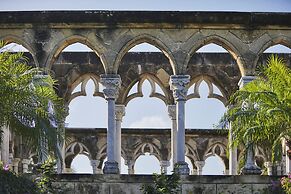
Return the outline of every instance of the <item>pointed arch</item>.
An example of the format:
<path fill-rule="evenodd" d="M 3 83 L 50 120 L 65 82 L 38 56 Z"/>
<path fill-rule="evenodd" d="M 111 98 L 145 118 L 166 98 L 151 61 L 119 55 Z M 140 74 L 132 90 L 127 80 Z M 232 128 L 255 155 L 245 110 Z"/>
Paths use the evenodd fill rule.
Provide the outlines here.
<path fill-rule="evenodd" d="M 70 167 L 73 160 L 78 154 L 82 154 L 86 156 L 91 160 L 92 158 L 92 153 L 91 155 L 90 151 L 83 143 L 75 141 L 68 145 L 65 150 L 65 161 L 66 167 Z"/>
<path fill-rule="evenodd" d="M 152 143 L 146 142 L 144 143 L 143 143 L 136 147 L 136 149 L 135 149 L 133 154 L 134 158 L 134 162 L 136 161 L 138 157 L 145 154 L 146 153 L 150 153 L 150 155 L 154 155 L 160 162 L 162 160 L 160 150 L 158 146 Z"/>
<path fill-rule="evenodd" d="M 280 36 L 269 40 L 262 45 L 259 50 L 256 56 L 256 58 L 253 65 L 253 68 L 254 70 L 258 62 L 260 57 L 265 50 L 273 46 L 281 44 L 282 45 L 287 47 L 291 49 L 291 38 L 284 36 Z"/>
<path fill-rule="evenodd" d="M 208 94 L 208 98 L 213 98 L 217 99 L 222 102 L 225 106 L 227 106 L 228 100 L 227 91 L 221 85 L 211 77 L 207 75 L 200 75 L 191 80 L 189 84 L 187 85 L 187 89 L 188 89 L 194 84 L 195 84 L 194 89 L 194 93 L 187 95 L 187 100 L 194 98 L 200 98 L 199 89 L 200 86 L 203 81 L 205 81 L 208 87 L 209 92 Z M 213 84 L 219 89 L 222 94 L 222 96 L 218 94 L 214 93 Z"/>
<path fill-rule="evenodd" d="M 47 60 L 46 63 L 46 67 L 49 71 L 50 70 L 52 66 L 57 59 L 60 54 L 64 49 L 70 45 L 77 43 L 79 43 L 83 44 L 87 46 L 94 51 L 96 55 L 100 58 L 102 64 L 105 72 L 107 72 L 108 67 L 107 62 L 104 55 L 103 54 L 105 49 L 102 47 L 100 47 L 101 43 L 97 42 L 97 44 L 92 44 L 95 42 L 91 40 L 90 40 L 86 37 L 79 35 L 73 35 L 63 39 L 56 44 L 52 50 L 50 55 L 49 55 Z"/>
<path fill-rule="evenodd" d="M 35 54 L 36 53 L 34 48 L 32 47 L 26 42 L 19 37 L 15 35 L 8 35 L 6 36 L 0 37 L 0 41 L 1 40 L 8 44 L 13 43 L 15 43 L 21 45 L 28 50 L 31 55 L 32 55 L 34 62 L 37 68 L 38 66 L 39 68 L 39 64 Z"/>
<path fill-rule="evenodd" d="M 138 97 L 143 97 L 142 87 L 144 82 L 147 80 L 148 80 L 151 86 L 151 90 L 150 97 L 155 97 L 161 100 L 167 105 L 170 103 L 168 102 L 170 98 L 169 95 L 170 95 L 161 82 L 156 76 L 148 73 L 143 73 L 145 74 L 140 75 L 138 79 L 132 82 L 132 84 L 128 87 L 124 93 L 124 96 L 122 97 L 122 101 L 124 105 L 127 105 L 129 102 L 131 100 Z M 130 91 L 134 86 L 137 82 L 138 86 L 137 84 L 137 92 L 132 94 L 128 95 Z M 156 88 L 155 84 L 157 84 L 162 90 L 164 94 L 164 95 L 161 94 L 156 92 Z"/>
<path fill-rule="evenodd" d="M 172 68 L 173 74 L 176 74 L 177 70 L 176 63 L 173 56 L 172 57 L 171 51 L 162 41 L 155 37 L 148 34 L 143 34 L 137 36 L 125 43 L 125 44 L 121 49 L 118 54 L 114 63 L 113 69 L 115 73 L 117 73 L 122 59 L 129 50 L 135 46 L 142 43 L 147 43 L 160 49 L 169 60 L 170 64 Z"/>
<path fill-rule="evenodd" d="M 99 89 L 100 77 L 95 74 L 91 73 L 87 73 L 89 74 L 85 74 L 77 78 L 71 85 L 68 90 L 67 95 L 68 95 L 66 99 L 68 99 L 67 103 L 69 104 L 71 101 L 77 97 L 82 96 L 86 96 L 86 86 L 89 80 L 92 80 L 95 86 L 93 96 L 99 96 L 103 98 L 104 98 L 104 96 L 103 92 L 100 92 Z M 79 92 L 72 93 L 74 90 L 80 83 L 81 85 L 81 91 L 77 91 Z"/>
<path fill-rule="evenodd" d="M 188 53 L 189 53 L 186 58 L 184 64 L 183 71 L 186 72 L 186 70 L 190 61 L 190 60 L 195 52 L 200 48 L 207 45 L 212 43 L 222 47 L 230 53 L 231 55 L 235 60 L 240 70 L 240 72 L 242 76 L 245 74 L 245 70 L 244 66 L 245 64 L 243 60 L 240 56 L 242 56 L 238 49 L 237 50 L 236 46 L 226 39 L 220 36 L 216 35 L 210 35 L 212 36 L 208 36 L 203 39 L 201 39 L 196 42 L 192 43 L 194 45 L 190 50 Z"/>

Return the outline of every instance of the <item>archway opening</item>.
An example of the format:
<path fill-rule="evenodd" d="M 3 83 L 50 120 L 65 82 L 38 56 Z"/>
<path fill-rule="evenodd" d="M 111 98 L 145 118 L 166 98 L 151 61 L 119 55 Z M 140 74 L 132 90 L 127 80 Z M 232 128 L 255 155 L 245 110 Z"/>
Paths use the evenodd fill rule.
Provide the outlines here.
<path fill-rule="evenodd" d="M 5 45 L 4 47 L 0 48 L 0 52 L 6 51 L 14 53 L 19 53 L 19 52 L 23 53 L 23 56 L 28 60 L 26 61 L 27 65 L 28 65 L 32 67 L 36 67 L 36 65 L 32 55 L 29 50 L 22 45 L 14 42 L 12 42 L 10 43 Z"/>
<path fill-rule="evenodd" d="M 144 97 L 142 98 L 136 98 L 132 100 L 127 104 L 126 109 L 126 114 L 124 118 L 123 125 L 124 127 L 133 128 L 169 128 L 170 126 L 170 120 L 167 114 L 167 111 L 164 103 L 160 100 L 156 98 L 152 98 L 150 97 L 152 88 L 150 82 L 147 80 L 145 80 L 142 86 L 142 93 Z M 137 91 L 130 91 L 130 93 L 137 93 Z"/>
<path fill-rule="evenodd" d="M 99 96 L 95 96 L 93 95 L 96 90 L 95 89 L 96 85 L 94 83 L 92 79 L 91 79 L 87 82 L 85 92 L 86 90 L 86 96 L 79 96 L 75 98 L 70 102 L 69 107 L 69 114 L 66 119 L 67 126 L 73 128 L 103 128 L 107 127 L 107 107 L 106 100 L 103 98 Z M 80 92 L 81 88 L 81 82 L 74 90 L 72 93 L 73 94 L 77 92 Z M 100 83 L 99 88 L 100 91 L 102 87 Z"/>
<path fill-rule="evenodd" d="M 211 155 L 213 156 L 209 156 L 205 161 L 205 164 L 203 168 L 202 169 L 202 175 L 224 175 L 226 174 L 225 170 L 225 166 L 221 158 L 216 155 Z"/>
<path fill-rule="evenodd" d="M 275 55 L 281 58 L 283 58 L 286 63 L 286 65 L 290 67 L 291 69 L 291 48 L 281 44 L 276 44 L 266 49 L 259 57 L 259 59 L 257 63 L 257 67 L 260 67 L 260 65 L 264 65 L 266 64 L 268 59 L 271 55 Z M 260 70 L 258 69 L 257 69 L 258 71 Z"/>
<path fill-rule="evenodd" d="M 79 155 L 76 155 L 72 161 L 71 166 L 72 172 L 75 173 L 80 173 L 93 174 L 93 170 L 91 165 L 90 160 L 87 155 L 81 154 L 77 154 Z"/>
<path fill-rule="evenodd" d="M 144 153 L 144 155 L 140 155 L 135 162 L 134 168 L 135 174 L 152 174 L 154 173 L 161 174 L 161 169 L 159 160 L 153 155 L 147 152 L 148 153 Z"/>
<path fill-rule="evenodd" d="M 201 98 L 196 98 L 196 97 L 186 101 L 186 117 L 185 115 L 186 120 L 186 128 L 207 129 L 212 129 L 219 128 L 219 122 L 226 110 L 226 109 L 223 103 L 217 99 L 209 98 L 210 94 L 209 92 L 209 88 L 208 84 L 204 81 L 203 80 L 200 84 L 198 93 L 200 97 Z M 209 84 L 212 84 L 213 89 L 213 93 L 222 96 L 222 94 L 218 88 L 218 87 L 211 83 Z M 195 93 L 195 84 L 190 87 L 188 91 L 188 95 L 194 94 L 198 97 Z"/>

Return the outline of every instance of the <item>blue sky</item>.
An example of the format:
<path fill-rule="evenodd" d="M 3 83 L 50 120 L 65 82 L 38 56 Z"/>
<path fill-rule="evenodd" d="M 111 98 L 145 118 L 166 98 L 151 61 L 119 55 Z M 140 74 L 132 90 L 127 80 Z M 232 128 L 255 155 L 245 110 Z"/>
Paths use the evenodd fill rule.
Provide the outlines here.
<path fill-rule="evenodd" d="M 221 0 L 217 1 L 213 0 L 185 0 L 181 1 L 175 0 L 148 0 L 144 1 L 132 0 L 115 1 L 111 0 L 100 1 L 94 0 L 52 0 L 48 1 L 34 0 L 2 0 L 0 8 L 0 11 L 17 11 L 40 10 L 147 10 L 180 11 L 241 11 L 264 12 L 291 12 L 291 0 Z M 167 114 L 166 107 L 161 101 L 157 99 L 149 98 L 149 86 L 146 82 L 143 91 L 145 97 L 133 100 L 126 108 L 127 113 L 124 118 L 123 127 L 144 127 L 148 126 L 157 127 L 170 127 L 170 121 Z M 101 99 L 92 97 L 92 84 L 88 84 L 88 96 L 79 98 L 71 102 L 70 107 L 70 115 L 66 120 L 70 126 L 81 127 L 79 126 L 92 127 L 106 127 L 106 102 Z M 221 102 L 213 99 L 207 99 L 207 86 L 202 84 L 201 87 L 202 99 L 194 99 L 188 102 L 186 106 L 186 127 L 197 128 L 211 128 L 219 119 L 225 110 Z M 149 173 L 159 171 L 158 163 L 152 158 L 148 157 L 139 159 L 137 166 L 138 172 Z M 221 173 L 223 167 L 216 158 L 206 164 L 204 173 L 212 174 Z M 74 168 L 80 172 L 91 172 L 89 161 L 81 157 L 74 161 Z M 153 49 L 149 47 L 140 47 L 135 51 L 152 51 Z M 214 47 L 204 51 L 221 51 L 221 48 Z M 139 110 L 135 107 L 142 107 L 144 110 L 142 114 L 135 114 Z M 144 164 L 152 168 L 143 169 Z M 74 50 L 84 50 L 77 46 Z M 290 48 L 285 51 L 290 52 Z"/>
<path fill-rule="evenodd" d="M 94 0 L 51 0 L 47 1 L 35 0 L 2 0 L 0 10 L 85 10 L 83 9 L 92 10 L 92 9 L 99 10 L 159 10 L 192 11 L 252 11 L 285 12 L 291 12 L 291 0 L 221 0 L 217 1 L 213 0 L 185 0 L 181 1 L 175 0 L 147 0 L 143 1 L 135 0 L 125 0 L 119 1 L 115 0 L 106 0 L 102 1 Z"/>

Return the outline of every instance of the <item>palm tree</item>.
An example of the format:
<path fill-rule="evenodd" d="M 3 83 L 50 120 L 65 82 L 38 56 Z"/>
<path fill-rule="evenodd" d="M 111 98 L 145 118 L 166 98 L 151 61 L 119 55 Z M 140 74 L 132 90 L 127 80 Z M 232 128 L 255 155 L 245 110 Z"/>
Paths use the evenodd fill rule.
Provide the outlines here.
<path fill-rule="evenodd" d="M 27 65 L 27 60 L 23 55 L 23 53 L 13 53 L 3 47 L 6 45 L 2 42 L 0 45 L 0 131 L 4 126 L 8 126 L 10 130 L 16 134 L 18 134 L 29 140 L 29 141 L 40 153 L 49 154 L 43 152 L 47 151 L 43 147 L 41 142 L 45 142 L 49 148 L 48 151 L 56 150 L 58 136 L 61 135 L 58 127 L 52 125 L 52 122 L 58 123 L 62 121 L 63 119 L 64 108 L 62 99 L 57 96 L 54 89 L 55 80 L 54 80 L 48 75 L 41 75 L 41 72 L 39 68 L 33 68 Z M 48 110 L 53 107 L 54 113 Z"/>
<path fill-rule="evenodd" d="M 271 56 L 268 61 L 267 65 L 259 67 L 260 71 L 255 80 L 245 85 L 242 89 L 238 91 L 231 97 L 230 102 L 232 106 L 228 111 L 225 116 L 226 119 L 231 122 L 233 141 L 231 146 L 237 146 L 242 144 L 248 146 L 255 145 L 270 149 L 269 161 L 276 161 L 281 160 L 282 147 L 281 142 L 283 138 L 290 139 L 291 135 L 291 124 L 290 120 L 291 114 L 291 71 L 284 63 L 284 61 L 276 56 Z"/>

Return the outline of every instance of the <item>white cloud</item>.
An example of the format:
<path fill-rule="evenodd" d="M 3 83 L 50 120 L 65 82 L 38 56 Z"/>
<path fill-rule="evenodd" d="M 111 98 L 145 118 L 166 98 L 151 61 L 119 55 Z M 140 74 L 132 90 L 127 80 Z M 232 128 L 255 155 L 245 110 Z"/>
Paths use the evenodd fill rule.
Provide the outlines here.
<path fill-rule="evenodd" d="M 147 117 L 142 117 L 140 120 L 132 122 L 129 126 L 131 128 L 135 127 L 142 128 L 148 128 L 152 127 L 157 128 L 169 128 L 170 126 L 170 120 L 167 120 L 161 117 L 157 116 L 145 116 Z"/>

